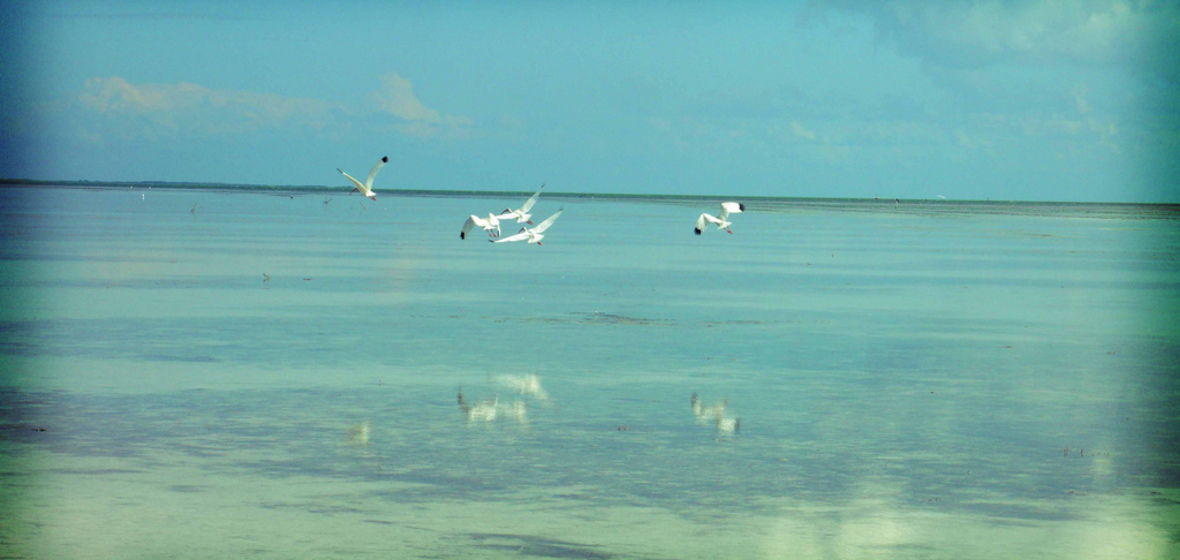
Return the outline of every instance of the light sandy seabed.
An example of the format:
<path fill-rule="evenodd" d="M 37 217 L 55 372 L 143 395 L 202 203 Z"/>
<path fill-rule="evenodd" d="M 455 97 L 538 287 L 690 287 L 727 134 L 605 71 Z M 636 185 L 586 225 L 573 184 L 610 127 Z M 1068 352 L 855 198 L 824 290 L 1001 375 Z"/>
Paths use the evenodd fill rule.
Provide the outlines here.
<path fill-rule="evenodd" d="M 377 203 L 346 197 L 156 190 L 0 189 L 3 235 L 0 265 L 0 556 L 19 558 L 257 557 L 262 558 L 1174 558 L 1180 555 L 1179 363 L 1180 223 L 1166 210 L 1119 206 L 821 203 L 763 202 L 734 217 L 734 233 L 691 234 L 695 218 L 717 202 L 608 201 L 541 197 L 537 213 L 566 209 L 541 246 L 458 239 L 465 215 L 500 210 L 516 200 L 380 196 Z M 693 415 L 692 393 L 714 412 Z"/>

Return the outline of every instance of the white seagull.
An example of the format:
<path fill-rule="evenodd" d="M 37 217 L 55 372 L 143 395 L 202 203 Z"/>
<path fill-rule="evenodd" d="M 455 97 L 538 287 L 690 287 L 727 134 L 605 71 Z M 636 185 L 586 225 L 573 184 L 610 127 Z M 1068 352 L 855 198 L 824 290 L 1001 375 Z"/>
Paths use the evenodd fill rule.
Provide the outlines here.
<path fill-rule="evenodd" d="M 515 218 L 518 223 L 524 223 L 533 224 L 529 211 L 534 205 L 545 186 L 544 183 L 538 191 L 531 196 L 521 207 L 515 210 L 508 208 L 504 210 L 500 217 Z"/>
<path fill-rule="evenodd" d="M 523 228 L 516 234 L 505 238 L 488 241 L 496 243 L 522 241 L 527 240 L 528 243 L 535 243 L 542 246 L 541 240 L 545 236 L 541 234 L 550 227 L 562 213 L 564 209 L 558 209 L 560 210 L 539 224 L 534 228 Z"/>
<path fill-rule="evenodd" d="M 350 180 L 356 185 L 354 191 L 359 192 L 364 196 L 368 197 L 375 201 L 377 196 L 371 189 L 372 184 L 375 176 L 378 172 L 388 161 L 388 157 L 385 156 L 372 168 L 365 183 L 363 184 L 353 177 L 342 171 L 341 169 L 337 168 L 338 171 Z"/>
<path fill-rule="evenodd" d="M 696 235 L 700 235 L 706 229 L 709 222 L 717 225 L 717 229 L 724 229 L 730 234 L 734 233 L 729 228 L 731 222 L 727 220 L 731 213 L 740 213 L 744 211 L 744 205 L 736 202 L 722 202 L 720 216 L 716 217 L 706 213 L 702 213 L 698 219 L 694 230 Z"/>
<path fill-rule="evenodd" d="M 485 230 L 490 237 L 499 237 L 500 233 L 500 220 L 510 218 L 509 214 L 496 215 L 489 213 L 487 218 L 482 218 L 473 214 L 469 216 L 462 228 L 460 235 L 460 239 L 466 239 L 467 234 L 476 226 L 478 226 Z"/>

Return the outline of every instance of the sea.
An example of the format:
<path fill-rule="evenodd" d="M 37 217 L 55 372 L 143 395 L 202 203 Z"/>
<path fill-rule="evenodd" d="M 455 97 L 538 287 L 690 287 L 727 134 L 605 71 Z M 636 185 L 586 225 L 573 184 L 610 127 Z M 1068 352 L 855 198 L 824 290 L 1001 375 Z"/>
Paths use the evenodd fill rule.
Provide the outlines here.
<path fill-rule="evenodd" d="M 496 243 L 478 227 L 464 240 L 458 235 L 467 217 L 519 207 L 531 192 L 380 191 L 376 201 L 332 189 L 198 186 L 9 184 L 0 195 L 0 557 L 50 559 L 268 558 L 853 559 L 1176 559 L 1180 550 L 1180 206 L 935 200 L 740 198 L 568 194 L 551 185 L 532 209 L 534 223 L 562 209 L 541 243 Z M 726 230 L 692 231 L 700 213 L 717 214 L 726 199 L 745 204 Z M 501 226 L 502 239 L 529 225 L 513 222 Z"/>

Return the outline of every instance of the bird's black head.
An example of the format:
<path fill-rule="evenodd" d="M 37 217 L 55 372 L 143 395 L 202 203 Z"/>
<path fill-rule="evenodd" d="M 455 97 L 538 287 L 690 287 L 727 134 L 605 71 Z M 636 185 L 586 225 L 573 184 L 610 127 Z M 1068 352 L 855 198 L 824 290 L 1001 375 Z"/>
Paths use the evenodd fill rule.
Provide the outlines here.
<path fill-rule="evenodd" d="M 384 163 L 387 163 L 388 161 L 388 156 L 384 156 L 381 161 Z"/>
<path fill-rule="evenodd" d="M 740 203 L 739 204 L 739 210 L 743 212 L 745 211 L 745 209 L 744 204 Z"/>
<path fill-rule="evenodd" d="M 697 235 L 701 235 L 702 231 L 702 230 L 698 228 L 694 228 L 694 233 Z"/>

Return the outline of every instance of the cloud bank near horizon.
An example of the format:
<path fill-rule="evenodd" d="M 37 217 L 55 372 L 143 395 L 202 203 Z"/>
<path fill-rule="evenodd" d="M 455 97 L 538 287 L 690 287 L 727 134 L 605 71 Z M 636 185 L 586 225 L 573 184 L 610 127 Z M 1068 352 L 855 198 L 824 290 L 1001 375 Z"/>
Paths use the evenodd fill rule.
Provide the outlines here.
<path fill-rule="evenodd" d="M 95 77 L 86 81 L 75 99 L 51 104 L 51 111 L 75 123 L 78 139 L 94 143 L 129 141 L 137 139 L 162 140 L 172 137 L 200 137 L 248 135 L 261 132 L 281 132 L 303 136 L 309 135 L 336 138 L 374 126 L 375 121 L 390 125 L 381 128 L 420 138 L 444 136 L 457 137 L 474 129 L 475 121 L 470 118 L 445 114 L 428 107 L 415 95 L 410 81 L 394 72 L 378 78 L 378 87 L 370 92 L 366 106 L 351 109 L 342 103 L 310 98 L 286 96 L 266 92 L 214 89 L 188 82 L 164 84 L 132 83 L 119 76 Z"/>

